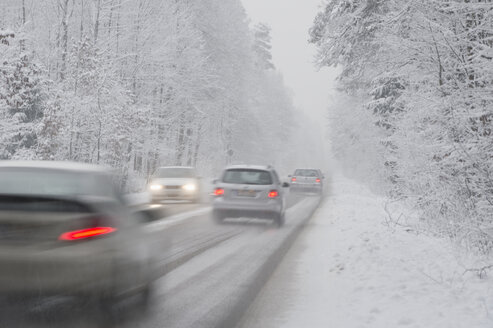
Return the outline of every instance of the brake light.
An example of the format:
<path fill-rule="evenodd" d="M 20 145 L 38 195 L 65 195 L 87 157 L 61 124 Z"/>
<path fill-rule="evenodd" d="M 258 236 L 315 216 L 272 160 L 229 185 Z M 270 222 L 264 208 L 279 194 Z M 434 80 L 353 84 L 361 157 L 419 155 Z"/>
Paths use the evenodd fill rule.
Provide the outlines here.
<path fill-rule="evenodd" d="M 322 182 L 321 181 L 320 177 L 319 179 L 318 177 L 315 181 L 318 183 Z"/>
<path fill-rule="evenodd" d="M 79 240 L 106 235 L 114 232 L 118 229 L 109 227 L 94 227 L 90 228 L 72 231 L 64 233 L 59 236 L 59 240 L 68 241 L 74 241 Z"/>
<path fill-rule="evenodd" d="M 269 192 L 268 197 L 271 198 L 275 198 L 279 196 L 279 192 L 277 190 L 273 190 Z"/>
<path fill-rule="evenodd" d="M 290 180 L 293 182 L 296 182 L 297 178 L 296 180 L 296 177 L 294 177 Z"/>
<path fill-rule="evenodd" d="M 220 188 L 216 188 L 218 189 L 215 189 L 214 194 L 216 196 L 223 196 L 225 192 L 224 189 Z"/>

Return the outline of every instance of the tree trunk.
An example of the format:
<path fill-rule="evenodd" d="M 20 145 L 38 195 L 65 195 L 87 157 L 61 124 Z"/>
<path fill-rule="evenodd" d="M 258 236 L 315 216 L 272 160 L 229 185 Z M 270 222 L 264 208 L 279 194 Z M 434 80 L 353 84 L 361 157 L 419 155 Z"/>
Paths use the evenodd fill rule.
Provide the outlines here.
<path fill-rule="evenodd" d="M 26 21 L 26 15 L 25 0 L 22 0 L 22 23 L 23 27 L 25 27 Z M 20 41 L 20 47 L 22 52 L 26 51 L 25 50 L 25 42 L 22 38 Z"/>
<path fill-rule="evenodd" d="M 120 26 L 121 10 L 121 6 L 122 0 L 119 0 L 118 5 L 117 17 L 116 24 L 116 55 L 120 54 L 119 53 L 119 49 L 120 31 Z"/>
<path fill-rule="evenodd" d="M 195 167 L 197 166 L 198 158 L 201 142 L 202 128 L 202 124 L 199 124 L 199 127 L 196 135 L 195 142 L 195 147 L 193 157 L 193 166 Z"/>
<path fill-rule="evenodd" d="M 187 166 L 192 166 L 193 156 L 194 147 L 193 144 L 193 130 L 190 126 L 187 130 L 187 142 L 188 146 L 187 159 Z"/>
<path fill-rule="evenodd" d="M 102 125 L 101 120 L 98 120 L 98 130 L 97 147 L 97 156 L 96 163 L 99 164 L 100 162 L 100 157 L 101 143 L 102 129 Z"/>
<path fill-rule="evenodd" d="M 97 44 L 98 37 L 99 31 L 99 25 L 101 6 L 101 0 L 96 0 L 96 17 L 94 25 L 94 44 Z"/>
<path fill-rule="evenodd" d="M 65 78 L 67 64 L 68 44 L 68 21 L 69 15 L 68 6 L 69 0 L 62 0 L 62 12 L 63 16 L 62 21 L 62 35 L 61 39 L 62 56 L 61 61 L 62 59 L 60 74 L 60 80 L 64 80 Z"/>
<path fill-rule="evenodd" d="M 185 147 L 184 142 L 185 144 L 185 131 L 184 116 L 183 111 L 180 115 L 179 122 L 179 126 L 178 139 L 176 151 L 176 160 L 175 164 L 179 166 L 180 165 L 182 165 L 182 163 Z"/>

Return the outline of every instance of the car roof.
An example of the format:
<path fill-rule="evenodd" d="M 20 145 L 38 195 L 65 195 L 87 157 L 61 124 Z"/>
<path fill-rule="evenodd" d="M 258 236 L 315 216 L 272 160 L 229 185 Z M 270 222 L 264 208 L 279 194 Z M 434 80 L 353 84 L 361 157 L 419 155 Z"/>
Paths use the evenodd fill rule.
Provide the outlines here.
<path fill-rule="evenodd" d="M 231 165 L 225 168 L 225 170 L 234 169 L 248 169 L 263 170 L 270 171 L 268 170 L 273 170 L 273 167 L 269 165 L 242 165 L 238 164 L 236 165 Z"/>
<path fill-rule="evenodd" d="M 53 169 L 67 171 L 79 171 L 97 173 L 110 173 L 109 169 L 102 166 L 92 164 L 72 162 L 68 161 L 23 161 L 9 160 L 0 161 L 0 168 L 20 168 L 43 169 Z"/>
<path fill-rule="evenodd" d="M 321 171 L 320 169 L 314 168 L 296 168 L 295 171 L 298 170 L 310 170 Z"/>

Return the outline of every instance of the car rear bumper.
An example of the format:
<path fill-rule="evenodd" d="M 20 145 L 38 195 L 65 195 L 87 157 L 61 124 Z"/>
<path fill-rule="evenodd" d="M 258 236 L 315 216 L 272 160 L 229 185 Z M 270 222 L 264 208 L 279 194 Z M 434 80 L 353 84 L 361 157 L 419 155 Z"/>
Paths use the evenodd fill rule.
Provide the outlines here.
<path fill-rule="evenodd" d="M 296 191 L 318 192 L 321 192 L 323 188 L 324 187 L 320 184 L 308 183 L 291 183 L 291 188 L 289 189 Z"/>
<path fill-rule="evenodd" d="M 98 294 L 111 293 L 115 287 L 115 260 L 111 252 L 95 252 L 91 250 L 78 249 L 79 247 L 68 246 L 47 250 L 34 250 L 30 251 L 1 248 L 0 253 L 0 293 L 7 294 L 66 294 L 70 295 L 77 294 Z"/>
<path fill-rule="evenodd" d="M 232 218 L 247 217 L 260 218 L 271 219 L 273 215 L 281 213 L 283 209 L 282 203 L 279 201 L 275 201 L 273 200 L 266 203 L 252 204 L 245 204 L 226 201 L 219 199 L 215 199 L 213 203 L 213 212 L 222 216 L 223 217 Z"/>

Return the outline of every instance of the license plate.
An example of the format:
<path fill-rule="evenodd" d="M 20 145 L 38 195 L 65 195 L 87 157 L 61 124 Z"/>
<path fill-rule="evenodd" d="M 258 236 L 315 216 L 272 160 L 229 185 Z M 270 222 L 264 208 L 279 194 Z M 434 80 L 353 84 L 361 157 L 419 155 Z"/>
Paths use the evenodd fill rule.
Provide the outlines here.
<path fill-rule="evenodd" d="M 256 196 L 256 192 L 253 190 L 239 190 L 238 192 L 238 196 L 247 197 L 254 197 Z"/>

